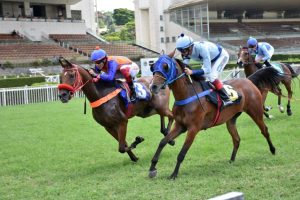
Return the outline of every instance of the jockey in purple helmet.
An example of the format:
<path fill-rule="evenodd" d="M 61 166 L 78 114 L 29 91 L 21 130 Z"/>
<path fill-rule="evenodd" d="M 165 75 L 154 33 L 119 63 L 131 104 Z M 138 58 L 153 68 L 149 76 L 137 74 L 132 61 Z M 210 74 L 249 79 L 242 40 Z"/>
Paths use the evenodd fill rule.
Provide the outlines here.
<path fill-rule="evenodd" d="M 139 72 L 139 68 L 137 64 L 130 60 L 129 58 L 121 56 L 108 56 L 106 52 L 102 49 L 98 49 L 93 51 L 91 55 L 91 59 L 95 64 L 95 71 L 93 70 L 89 70 L 90 74 L 94 77 L 93 80 L 94 82 L 103 81 L 113 81 L 115 80 L 115 76 L 117 71 L 120 71 L 121 73 L 124 77 L 131 91 L 130 99 L 131 101 L 135 101 L 136 95 L 133 80 L 138 73 Z"/>
<path fill-rule="evenodd" d="M 229 96 L 223 86 L 223 84 L 218 78 L 219 73 L 222 72 L 225 66 L 229 60 L 229 55 L 227 51 L 222 47 L 211 42 L 207 41 L 198 42 L 194 42 L 192 38 L 183 34 L 178 37 L 176 44 L 176 49 L 181 52 L 182 57 L 185 64 L 189 63 L 190 59 L 197 61 L 203 61 L 202 69 L 198 70 L 191 70 L 185 67 L 185 73 L 188 75 L 195 75 L 200 76 L 204 75 L 215 87 L 221 96 L 223 100 L 223 106 L 227 106 L 233 103 L 230 99 Z"/>
<path fill-rule="evenodd" d="M 257 67 L 260 68 L 263 66 L 260 63 L 261 60 L 267 67 L 269 67 L 271 66 L 270 62 L 269 62 L 274 53 L 274 48 L 269 43 L 265 42 L 257 42 L 256 38 L 250 37 L 247 42 L 247 45 L 251 54 L 255 54 L 255 62 Z"/>

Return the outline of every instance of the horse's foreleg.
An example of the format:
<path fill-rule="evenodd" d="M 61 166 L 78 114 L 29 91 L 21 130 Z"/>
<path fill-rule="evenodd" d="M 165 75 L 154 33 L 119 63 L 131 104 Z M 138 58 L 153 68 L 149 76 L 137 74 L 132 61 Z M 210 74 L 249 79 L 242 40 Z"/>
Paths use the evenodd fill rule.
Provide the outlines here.
<path fill-rule="evenodd" d="M 152 159 L 151 161 L 151 165 L 149 171 L 149 177 L 151 178 L 155 177 L 157 173 L 156 166 L 157 163 L 162 150 L 168 142 L 175 139 L 181 133 L 187 130 L 182 127 L 182 126 L 177 123 L 176 122 L 173 128 L 170 133 L 165 136 L 160 142 L 155 154 Z"/>
<path fill-rule="evenodd" d="M 175 179 L 177 178 L 180 166 L 184 159 L 187 152 L 191 146 L 194 140 L 197 133 L 197 129 L 193 129 L 195 128 L 188 130 L 184 144 L 180 152 L 177 157 L 177 162 L 175 168 L 173 172 L 170 176 L 169 178 L 171 179 Z"/>
<path fill-rule="evenodd" d="M 278 86 L 277 85 L 278 95 L 278 108 L 281 113 L 284 113 L 284 108 L 281 104 L 281 100 L 282 92 L 280 87 Z"/>
<path fill-rule="evenodd" d="M 114 128 L 105 127 L 108 132 L 119 142 L 118 133 L 118 131 Z M 127 153 L 132 161 L 136 162 L 138 160 L 138 156 L 137 158 L 134 153 L 130 150 L 128 151 L 127 152 Z M 128 145 L 127 144 L 125 140 L 125 147 L 126 149 Z"/>
<path fill-rule="evenodd" d="M 265 118 L 266 117 L 270 119 L 274 117 L 273 116 L 269 114 L 268 115 L 268 110 L 269 112 L 272 108 L 272 106 L 267 106 L 266 107 L 265 102 L 268 92 L 267 90 L 263 91 L 262 91 L 261 95 L 262 93 L 263 106 Z"/>
<path fill-rule="evenodd" d="M 240 143 L 240 138 L 238 132 L 236 128 L 236 119 L 239 117 L 241 113 L 238 113 L 226 123 L 227 127 L 228 130 L 231 135 L 233 143 L 233 149 L 230 161 L 233 162 L 235 159 Z"/>

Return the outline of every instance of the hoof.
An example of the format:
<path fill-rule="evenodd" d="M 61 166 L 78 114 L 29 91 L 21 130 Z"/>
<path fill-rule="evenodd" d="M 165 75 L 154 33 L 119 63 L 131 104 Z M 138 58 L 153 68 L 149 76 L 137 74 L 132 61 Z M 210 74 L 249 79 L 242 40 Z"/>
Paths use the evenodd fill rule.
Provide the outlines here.
<path fill-rule="evenodd" d="M 287 115 L 290 116 L 293 114 L 292 111 L 287 111 Z"/>
<path fill-rule="evenodd" d="M 272 106 L 265 106 L 264 110 L 265 108 L 265 111 L 269 112 L 267 111 L 270 111 L 272 108 Z"/>
<path fill-rule="evenodd" d="M 138 135 L 135 139 L 136 142 L 140 143 L 144 141 L 144 138 L 139 136 Z"/>
<path fill-rule="evenodd" d="M 284 107 L 280 106 L 278 106 L 280 112 L 283 113 L 284 113 Z"/>
<path fill-rule="evenodd" d="M 157 173 L 157 172 L 156 168 L 155 170 L 149 171 L 149 176 L 148 174 L 149 178 L 153 178 L 156 177 Z"/>
<path fill-rule="evenodd" d="M 171 141 L 169 141 L 168 144 L 172 146 L 176 145 L 175 144 L 175 141 L 173 140 Z"/>
<path fill-rule="evenodd" d="M 131 158 L 131 161 L 136 162 L 140 159 L 137 157 L 134 158 Z"/>
<path fill-rule="evenodd" d="M 274 155 L 276 154 L 276 149 L 274 148 L 270 148 L 271 153 Z"/>
<path fill-rule="evenodd" d="M 266 118 L 271 119 L 275 118 L 274 117 L 273 115 L 270 115 Z"/>

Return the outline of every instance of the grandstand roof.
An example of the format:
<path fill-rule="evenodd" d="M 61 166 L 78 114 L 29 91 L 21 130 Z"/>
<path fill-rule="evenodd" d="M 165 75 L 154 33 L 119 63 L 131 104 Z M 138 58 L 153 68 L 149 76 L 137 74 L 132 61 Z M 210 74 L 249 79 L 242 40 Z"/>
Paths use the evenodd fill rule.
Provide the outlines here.
<path fill-rule="evenodd" d="M 71 5 L 79 2 L 82 0 L 27 0 L 25 1 L 32 3 L 40 3 L 55 4 L 67 4 Z M 6 1 L 15 2 L 24 2 L 25 0 L 6 0 Z"/>
<path fill-rule="evenodd" d="M 300 10 L 300 4 L 299 0 L 263 0 L 265 1 L 257 0 L 242 0 L 244 1 L 238 0 L 173 0 L 173 2 L 169 8 L 170 9 L 174 9 L 182 7 L 185 7 L 189 5 L 194 5 L 204 3 L 208 3 L 209 5 L 209 9 L 212 10 L 259 10 L 272 11 L 293 10 Z"/>

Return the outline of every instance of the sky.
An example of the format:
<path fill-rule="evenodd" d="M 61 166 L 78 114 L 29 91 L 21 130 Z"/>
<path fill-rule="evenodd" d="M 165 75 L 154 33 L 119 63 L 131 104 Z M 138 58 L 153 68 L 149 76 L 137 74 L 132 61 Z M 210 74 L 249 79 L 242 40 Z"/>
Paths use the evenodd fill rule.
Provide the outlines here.
<path fill-rule="evenodd" d="M 121 8 L 126 8 L 130 10 L 134 10 L 134 5 L 133 1 L 135 0 L 95 0 L 97 1 L 97 5 L 98 11 L 113 11 L 114 9 Z"/>

